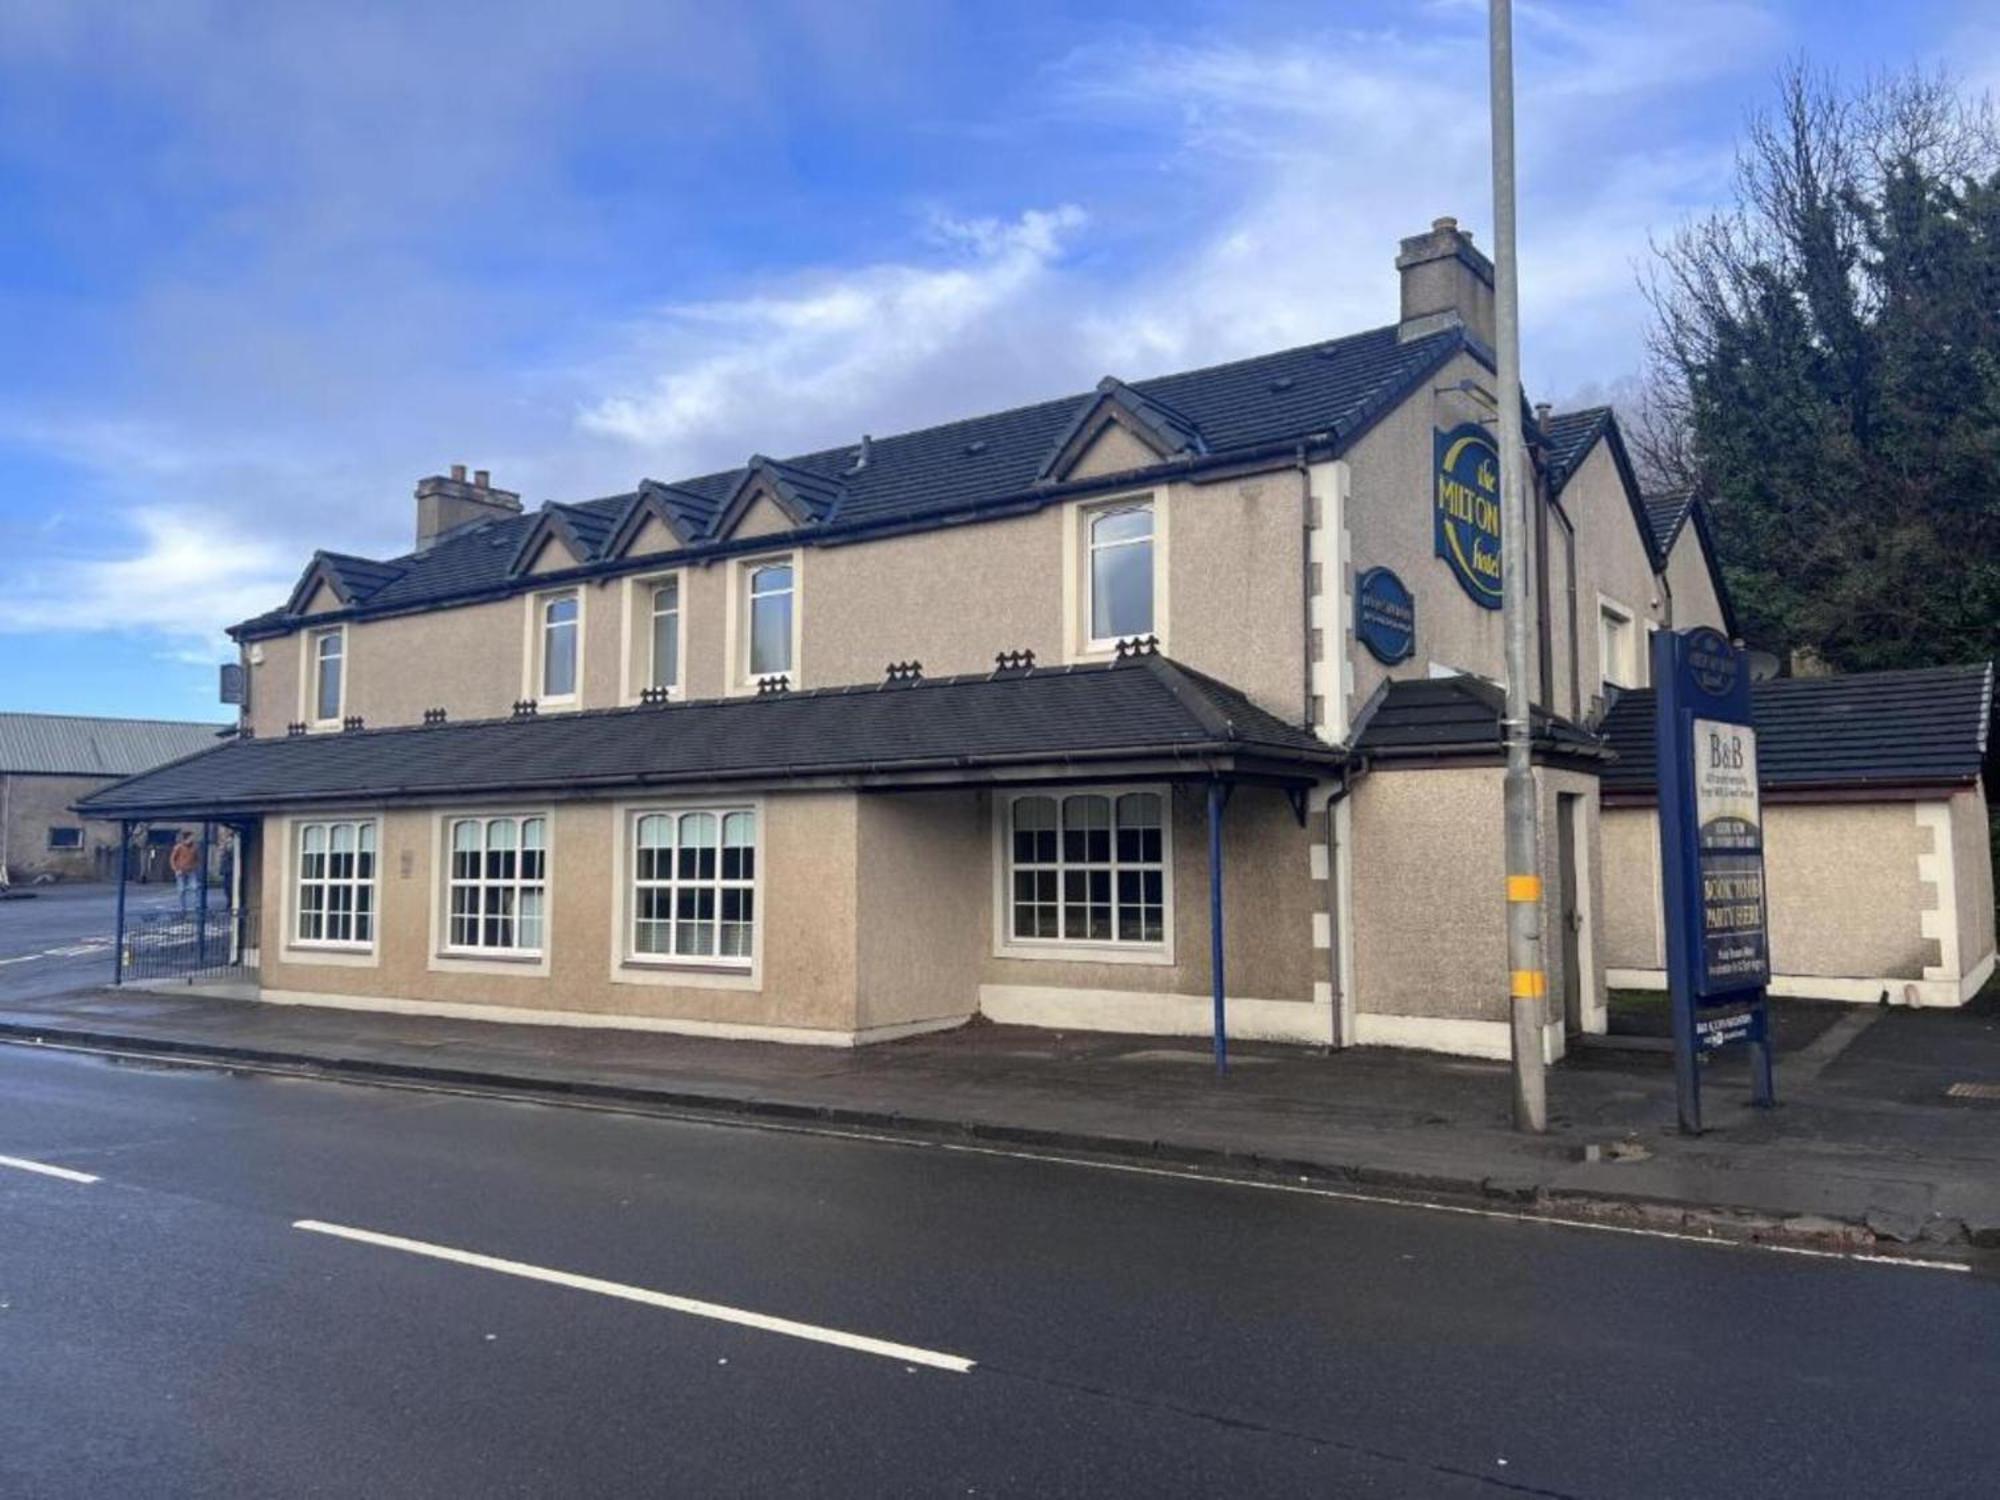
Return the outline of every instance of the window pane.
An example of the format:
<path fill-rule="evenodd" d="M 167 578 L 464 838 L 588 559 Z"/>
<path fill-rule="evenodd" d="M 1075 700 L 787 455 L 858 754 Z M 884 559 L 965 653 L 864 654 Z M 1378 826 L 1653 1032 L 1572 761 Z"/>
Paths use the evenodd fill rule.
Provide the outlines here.
<path fill-rule="evenodd" d="M 1110 860 L 1110 836 L 1111 806 L 1109 798 L 1095 795 L 1067 797 L 1063 805 L 1063 859 L 1069 863 L 1104 863 Z"/>
<path fill-rule="evenodd" d="M 1152 542 L 1146 541 L 1092 549 L 1091 560 L 1091 638 L 1105 640 L 1150 633 L 1153 628 L 1153 585 Z"/>
<path fill-rule="evenodd" d="M 752 598 L 749 675 L 760 676 L 785 673 L 791 670 L 792 596 L 788 591 Z"/>
<path fill-rule="evenodd" d="M 678 640 L 678 613 L 676 608 L 661 613 L 657 606 L 652 623 L 652 648 L 650 686 L 669 688 L 677 686 Z"/>
<path fill-rule="evenodd" d="M 1056 804 L 1053 798 L 1023 797 L 1015 800 L 1012 806 L 1014 833 L 1014 858 L 1017 863 L 1052 863 L 1056 856 Z"/>
<path fill-rule="evenodd" d="M 1150 539 L 1153 533 L 1153 519 L 1150 507 L 1142 506 L 1105 512 L 1095 517 L 1091 524 L 1091 539 L 1093 546 Z"/>
<path fill-rule="evenodd" d="M 315 714 L 319 721 L 329 721 L 339 718 L 341 709 L 341 694 L 342 660 L 339 635 L 328 635 L 319 638 L 318 673 Z"/>
<path fill-rule="evenodd" d="M 576 692 L 576 665 L 578 602 L 574 595 L 565 595 L 549 600 L 544 606 L 542 696 L 557 698 L 571 696 Z"/>
<path fill-rule="evenodd" d="M 540 889 L 524 889 L 520 895 L 517 929 L 517 943 L 520 948 L 538 951 L 542 945 L 542 925 L 544 894 Z"/>
<path fill-rule="evenodd" d="M 1160 862 L 1162 851 L 1160 798 L 1153 793 L 1130 793 L 1119 797 L 1116 806 L 1117 828 L 1117 858 L 1122 863 Z"/>

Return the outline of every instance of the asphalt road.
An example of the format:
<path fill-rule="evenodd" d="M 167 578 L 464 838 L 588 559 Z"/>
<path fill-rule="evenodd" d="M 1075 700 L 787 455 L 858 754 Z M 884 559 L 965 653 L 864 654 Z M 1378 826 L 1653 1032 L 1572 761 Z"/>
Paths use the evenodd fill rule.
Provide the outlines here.
<path fill-rule="evenodd" d="M 115 887 L 103 883 L 16 888 L 23 894 L 0 902 L 0 1003 L 34 998 L 110 981 L 115 913 Z M 128 920 L 179 909 L 172 885 L 128 885 Z"/>
<path fill-rule="evenodd" d="M 0 1251 L 0 1495 L 1149 1495 L 1989 1495 L 2000 1466 L 2000 1284 L 1975 1274 L 1809 1258 L 1009 1156 L 215 1071 L 170 1069 L 0 1046 Z M 95 1175 L 89 1183 L 38 1173 L 23 1162 Z M 343 1237 L 300 1221 L 409 1242 Z"/>

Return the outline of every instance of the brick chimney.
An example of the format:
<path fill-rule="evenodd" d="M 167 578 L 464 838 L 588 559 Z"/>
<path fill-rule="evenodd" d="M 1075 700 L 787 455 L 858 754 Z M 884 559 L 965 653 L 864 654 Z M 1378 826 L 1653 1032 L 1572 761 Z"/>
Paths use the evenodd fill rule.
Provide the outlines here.
<path fill-rule="evenodd" d="M 449 477 L 436 474 L 419 480 L 416 486 L 416 551 L 426 551 L 441 534 L 476 521 L 507 518 L 523 511 L 518 493 L 492 488 L 488 470 L 478 470 L 468 482 L 465 464 L 453 464 Z"/>
<path fill-rule="evenodd" d="M 1494 271 L 1492 261 L 1474 246 L 1471 233 L 1461 230 L 1453 217 L 1440 217 L 1428 232 L 1403 239 L 1396 262 L 1401 284 L 1400 340 L 1408 341 L 1453 326 L 1461 326 L 1490 350 L 1495 342 Z"/>

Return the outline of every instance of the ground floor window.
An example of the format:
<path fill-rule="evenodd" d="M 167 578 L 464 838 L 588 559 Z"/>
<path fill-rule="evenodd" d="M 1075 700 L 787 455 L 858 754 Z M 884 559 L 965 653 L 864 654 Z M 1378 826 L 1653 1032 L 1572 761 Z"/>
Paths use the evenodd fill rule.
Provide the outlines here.
<path fill-rule="evenodd" d="M 65 850 L 81 850 L 84 846 L 83 828 L 75 826 L 51 825 L 47 831 L 47 848 L 52 851 Z"/>
<path fill-rule="evenodd" d="M 1157 790 L 1015 795 L 1008 800 L 1005 817 L 1007 922 L 1015 943 L 1101 944 L 1116 947 L 1158 947 L 1166 941 L 1167 865 L 1165 854 L 1165 797 Z"/>
<path fill-rule="evenodd" d="M 645 812 L 634 815 L 633 840 L 631 953 L 641 959 L 683 959 L 748 968 L 753 955 L 757 904 L 756 812 L 745 807 Z"/>
<path fill-rule="evenodd" d="M 456 818 L 449 822 L 448 909 L 447 949 L 451 951 L 538 956 L 543 950 L 547 893 L 547 823 L 544 817 L 507 815 Z"/>
<path fill-rule="evenodd" d="M 297 869 L 297 938 L 298 943 L 366 947 L 374 939 L 376 831 L 373 821 L 353 820 L 306 821 L 296 825 Z"/>

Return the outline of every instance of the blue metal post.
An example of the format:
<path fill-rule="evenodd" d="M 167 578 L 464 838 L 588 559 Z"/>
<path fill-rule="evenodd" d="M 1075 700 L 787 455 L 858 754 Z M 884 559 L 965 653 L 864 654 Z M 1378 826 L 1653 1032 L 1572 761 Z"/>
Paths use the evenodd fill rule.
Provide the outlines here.
<path fill-rule="evenodd" d="M 113 948 L 114 960 L 113 985 L 122 984 L 123 948 L 125 934 L 126 892 L 131 824 L 121 819 L 119 826 L 115 927 Z"/>
<path fill-rule="evenodd" d="M 208 877 L 213 827 L 212 820 L 204 820 L 200 843 L 198 873 L 197 925 L 198 929 L 196 962 L 198 969 L 206 966 L 208 895 Z"/>
<path fill-rule="evenodd" d="M 1216 780 L 1208 784 L 1207 803 L 1210 891 L 1210 911 L 1214 1057 L 1218 1076 L 1226 1076 L 1228 1068 L 1227 1058 L 1224 941 L 1222 820 L 1225 799 L 1223 782 Z"/>

